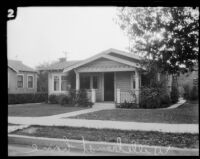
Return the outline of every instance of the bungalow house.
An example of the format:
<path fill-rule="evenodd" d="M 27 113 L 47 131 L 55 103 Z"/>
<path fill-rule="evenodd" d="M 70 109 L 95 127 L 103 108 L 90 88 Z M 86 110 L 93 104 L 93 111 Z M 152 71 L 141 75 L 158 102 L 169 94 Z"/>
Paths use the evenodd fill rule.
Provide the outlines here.
<path fill-rule="evenodd" d="M 8 60 L 8 94 L 29 93 L 33 93 L 37 92 L 37 71 L 25 65 L 20 61 L 14 60 Z"/>
<path fill-rule="evenodd" d="M 92 102 L 98 102 L 111 101 L 119 103 L 126 101 L 134 101 L 139 104 L 139 94 L 141 83 L 141 75 L 139 70 L 143 69 L 139 64 L 141 57 L 137 56 L 133 54 L 118 50 L 114 49 L 109 49 L 104 51 L 85 60 L 79 61 L 67 61 L 61 57 L 60 62 L 54 64 L 45 69 L 49 71 L 48 78 L 48 93 L 53 94 L 68 93 L 69 88 L 74 88 L 77 90 L 82 89 L 86 89 L 88 93 L 88 96 Z M 71 81 L 75 83 L 73 87 L 69 80 L 69 76 L 70 72 L 74 72 L 74 79 Z M 131 91 L 135 92 L 135 97 L 129 92 Z"/>

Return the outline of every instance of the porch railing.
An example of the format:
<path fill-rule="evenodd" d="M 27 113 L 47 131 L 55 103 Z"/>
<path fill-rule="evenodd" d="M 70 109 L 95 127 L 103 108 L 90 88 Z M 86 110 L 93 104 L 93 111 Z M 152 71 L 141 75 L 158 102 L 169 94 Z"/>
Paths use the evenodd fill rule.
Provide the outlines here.
<path fill-rule="evenodd" d="M 138 101 L 139 99 L 137 94 L 139 93 L 139 90 L 128 90 L 124 91 L 124 90 L 117 89 L 117 103 L 124 103 L 125 101 L 128 102 L 134 103 L 138 103 Z"/>

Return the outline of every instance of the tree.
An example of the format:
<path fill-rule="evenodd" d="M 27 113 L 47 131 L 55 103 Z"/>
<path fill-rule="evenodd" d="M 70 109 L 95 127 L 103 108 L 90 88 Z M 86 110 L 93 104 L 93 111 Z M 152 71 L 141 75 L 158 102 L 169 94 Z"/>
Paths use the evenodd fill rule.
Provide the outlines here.
<path fill-rule="evenodd" d="M 146 67 L 152 69 L 151 65 L 157 66 L 160 71 L 167 72 L 171 74 L 175 74 L 181 72 L 179 71 L 185 72 L 188 68 L 191 69 L 197 60 L 198 56 L 199 21 L 199 13 L 198 8 L 182 7 L 137 7 L 133 8 L 127 7 L 119 8 L 117 21 L 120 26 L 125 32 L 128 36 L 131 42 L 130 51 L 137 54 L 144 56 L 145 61 L 141 62 L 149 67 Z"/>
<path fill-rule="evenodd" d="M 48 92 L 48 71 L 44 69 L 46 68 L 53 64 L 57 62 L 58 61 L 54 61 L 52 62 L 44 62 L 38 65 L 36 68 L 38 71 L 37 87 L 37 91 L 40 92 Z"/>

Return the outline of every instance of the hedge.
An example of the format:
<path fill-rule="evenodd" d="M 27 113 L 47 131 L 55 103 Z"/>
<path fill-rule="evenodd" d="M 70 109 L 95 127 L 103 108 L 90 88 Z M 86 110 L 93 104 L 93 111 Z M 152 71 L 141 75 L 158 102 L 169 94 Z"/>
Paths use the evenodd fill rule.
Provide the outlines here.
<path fill-rule="evenodd" d="M 21 94 L 8 94 L 8 104 L 18 104 L 33 103 L 47 102 L 48 100 L 48 93 L 26 93 Z"/>

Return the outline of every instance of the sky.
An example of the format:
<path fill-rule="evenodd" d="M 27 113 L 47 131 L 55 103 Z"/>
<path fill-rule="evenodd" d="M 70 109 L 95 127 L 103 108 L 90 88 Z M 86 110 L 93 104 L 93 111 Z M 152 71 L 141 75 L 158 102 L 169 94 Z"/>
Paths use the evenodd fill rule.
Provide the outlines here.
<path fill-rule="evenodd" d="M 82 60 L 108 49 L 113 48 L 126 51 L 129 44 L 128 38 L 116 23 L 114 19 L 116 16 L 116 7 L 19 7 L 17 10 L 17 15 L 16 19 L 7 22 L 7 37 L 8 59 L 21 60 L 25 64 L 31 67 L 35 68 L 36 66 L 45 62 L 51 62 L 65 56 L 64 52 L 67 52 L 67 60 Z"/>

